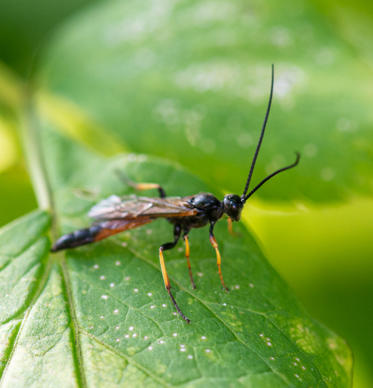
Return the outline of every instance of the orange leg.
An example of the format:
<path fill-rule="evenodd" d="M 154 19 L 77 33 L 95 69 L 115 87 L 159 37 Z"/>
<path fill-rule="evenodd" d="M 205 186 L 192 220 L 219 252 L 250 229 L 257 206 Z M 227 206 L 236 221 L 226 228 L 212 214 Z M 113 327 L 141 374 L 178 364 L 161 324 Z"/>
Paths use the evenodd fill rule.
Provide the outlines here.
<path fill-rule="evenodd" d="M 235 232 L 233 229 L 233 222 L 231 218 L 229 216 L 227 220 L 228 224 L 228 230 L 230 234 L 234 237 L 240 236 L 239 235 L 239 233 Z"/>
<path fill-rule="evenodd" d="M 228 230 L 231 235 L 234 236 L 235 234 L 233 230 L 233 223 L 231 218 L 229 216 L 228 219 Z"/>
<path fill-rule="evenodd" d="M 164 249 L 162 245 L 159 249 L 159 256 L 162 274 L 165 286 L 166 289 L 177 311 L 182 318 L 188 323 L 190 323 L 190 321 L 183 313 L 179 307 L 172 293 L 171 292 L 171 287 L 168 276 L 165 264 L 163 252 Z"/>
<path fill-rule="evenodd" d="M 157 189 L 159 191 L 161 198 L 164 198 L 166 196 L 164 191 L 162 187 L 158 184 L 154 183 L 132 183 L 131 186 L 140 191 L 153 189 Z"/>
<path fill-rule="evenodd" d="M 165 286 L 166 289 L 171 299 L 171 300 L 180 316 L 188 323 L 190 323 L 190 321 L 183 313 L 179 307 L 171 291 L 171 287 L 167 272 L 165 263 L 164 258 L 163 251 L 174 248 L 179 240 L 181 232 L 181 229 L 179 225 L 175 225 L 174 230 L 174 241 L 172 242 L 166 243 L 160 246 L 159 251 L 159 255 L 161 270 Z"/>
<path fill-rule="evenodd" d="M 157 189 L 161 198 L 165 198 L 166 196 L 165 190 L 158 184 L 154 183 L 136 183 L 132 181 L 124 174 L 119 170 L 116 171 L 121 180 L 126 184 L 132 187 L 136 190 L 142 191 L 145 190 L 153 189 Z"/>
<path fill-rule="evenodd" d="M 185 256 L 186 256 L 189 273 L 190 278 L 193 290 L 194 289 L 196 289 L 192 273 L 190 261 L 190 251 L 188 235 L 184 235 L 185 249 Z"/>
<path fill-rule="evenodd" d="M 225 291 L 229 291 L 224 282 L 224 281 L 221 269 L 221 257 L 217 242 L 214 236 L 213 231 L 214 224 L 211 224 L 210 227 L 210 242 L 214 249 L 215 249 L 217 260 L 218 271 L 220 279 L 222 286 Z"/>

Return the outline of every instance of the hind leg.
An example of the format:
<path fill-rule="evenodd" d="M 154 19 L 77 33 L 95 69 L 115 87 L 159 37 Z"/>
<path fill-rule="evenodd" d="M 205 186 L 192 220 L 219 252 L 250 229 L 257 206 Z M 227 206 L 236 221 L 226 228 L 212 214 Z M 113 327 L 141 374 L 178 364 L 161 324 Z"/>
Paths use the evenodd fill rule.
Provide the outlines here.
<path fill-rule="evenodd" d="M 120 171 L 116 169 L 116 172 L 119 177 L 125 184 L 130 186 L 134 188 L 136 190 L 142 191 L 144 190 L 157 189 L 159 193 L 160 198 L 164 198 L 166 197 L 166 193 L 164 189 L 158 184 L 154 183 L 137 183 L 132 181 L 124 174 Z"/>

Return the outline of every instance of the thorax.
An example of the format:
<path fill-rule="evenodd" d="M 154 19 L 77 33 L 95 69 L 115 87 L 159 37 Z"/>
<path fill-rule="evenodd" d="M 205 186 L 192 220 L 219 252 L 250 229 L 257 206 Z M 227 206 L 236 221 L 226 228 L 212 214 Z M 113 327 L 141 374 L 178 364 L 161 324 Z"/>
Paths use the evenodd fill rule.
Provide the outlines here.
<path fill-rule="evenodd" d="M 216 221 L 222 217 L 223 213 L 223 207 L 221 202 L 213 195 L 209 193 L 201 193 L 193 196 L 188 199 L 188 203 L 190 207 L 197 210 L 197 214 L 176 219 L 169 219 L 170 222 L 179 224 L 186 228 L 197 228 L 202 227 L 212 221 Z"/>

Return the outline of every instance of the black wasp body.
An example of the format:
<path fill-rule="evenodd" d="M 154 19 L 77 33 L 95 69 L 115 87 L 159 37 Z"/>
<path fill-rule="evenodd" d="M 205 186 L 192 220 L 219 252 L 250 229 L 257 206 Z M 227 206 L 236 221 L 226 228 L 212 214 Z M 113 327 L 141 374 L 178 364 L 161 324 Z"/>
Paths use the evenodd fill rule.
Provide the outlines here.
<path fill-rule="evenodd" d="M 190 216 L 186 216 L 180 219 L 169 218 L 169 221 L 174 224 L 178 224 L 186 231 L 195 228 L 199 228 L 205 226 L 209 223 L 216 223 L 223 215 L 225 213 L 232 219 L 239 221 L 239 215 L 234 214 L 235 217 L 231 214 L 230 209 L 224 206 L 224 201 L 219 201 L 212 193 L 200 193 L 191 197 L 184 198 L 190 207 L 196 210 L 197 214 Z M 239 202 L 240 198 L 236 196 Z"/>
<path fill-rule="evenodd" d="M 191 229 L 203 227 L 209 224 L 209 232 L 210 242 L 216 253 L 218 272 L 222 286 L 227 292 L 221 269 L 221 257 L 216 239 L 214 235 L 214 227 L 217 221 L 224 215 L 228 216 L 229 225 L 231 231 L 231 222 L 240 220 L 241 212 L 248 198 L 252 196 L 263 184 L 276 175 L 297 165 L 300 157 L 298 153 L 295 162 L 276 171 L 266 177 L 247 194 L 256 161 L 263 138 L 271 106 L 273 92 L 274 72 L 272 64 L 272 75 L 270 96 L 264 121 L 247 180 L 242 195 L 231 194 L 225 195 L 222 202 L 211 193 L 201 193 L 186 197 L 167 197 L 165 191 L 159 184 L 151 183 L 136 183 L 126 180 L 126 183 L 138 190 L 158 189 L 160 198 L 137 196 L 133 195 L 124 197 L 113 195 L 101 201 L 90 210 L 89 216 L 96 221 L 88 228 L 78 230 L 63 236 L 56 241 L 52 248 L 52 252 L 73 248 L 98 241 L 118 233 L 145 225 L 159 218 L 166 218 L 174 227 L 174 240 L 161 245 L 159 249 L 159 259 L 165 287 L 175 307 L 180 315 L 186 322 L 190 322 L 180 309 L 171 291 L 171 287 L 166 268 L 163 252 L 176 246 L 181 236 L 183 236 L 185 247 L 185 253 L 192 287 L 195 288 L 189 257 L 189 242 L 188 235 Z"/>

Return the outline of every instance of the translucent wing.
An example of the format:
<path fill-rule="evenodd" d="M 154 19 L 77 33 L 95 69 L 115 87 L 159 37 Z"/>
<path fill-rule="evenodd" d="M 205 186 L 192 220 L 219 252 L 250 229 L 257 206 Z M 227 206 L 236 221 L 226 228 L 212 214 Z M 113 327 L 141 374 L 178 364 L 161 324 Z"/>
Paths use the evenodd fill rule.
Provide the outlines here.
<path fill-rule="evenodd" d="M 188 202 L 189 197 L 150 198 L 132 195 L 133 196 L 121 197 L 113 195 L 103 200 L 96 205 L 92 207 L 88 214 L 92 218 L 99 220 L 104 220 L 121 219 L 132 220 L 142 218 L 151 218 L 151 219 L 163 217 L 178 217 L 189 216 L 197 214 L 198 210 L 194 209 Z"/>

